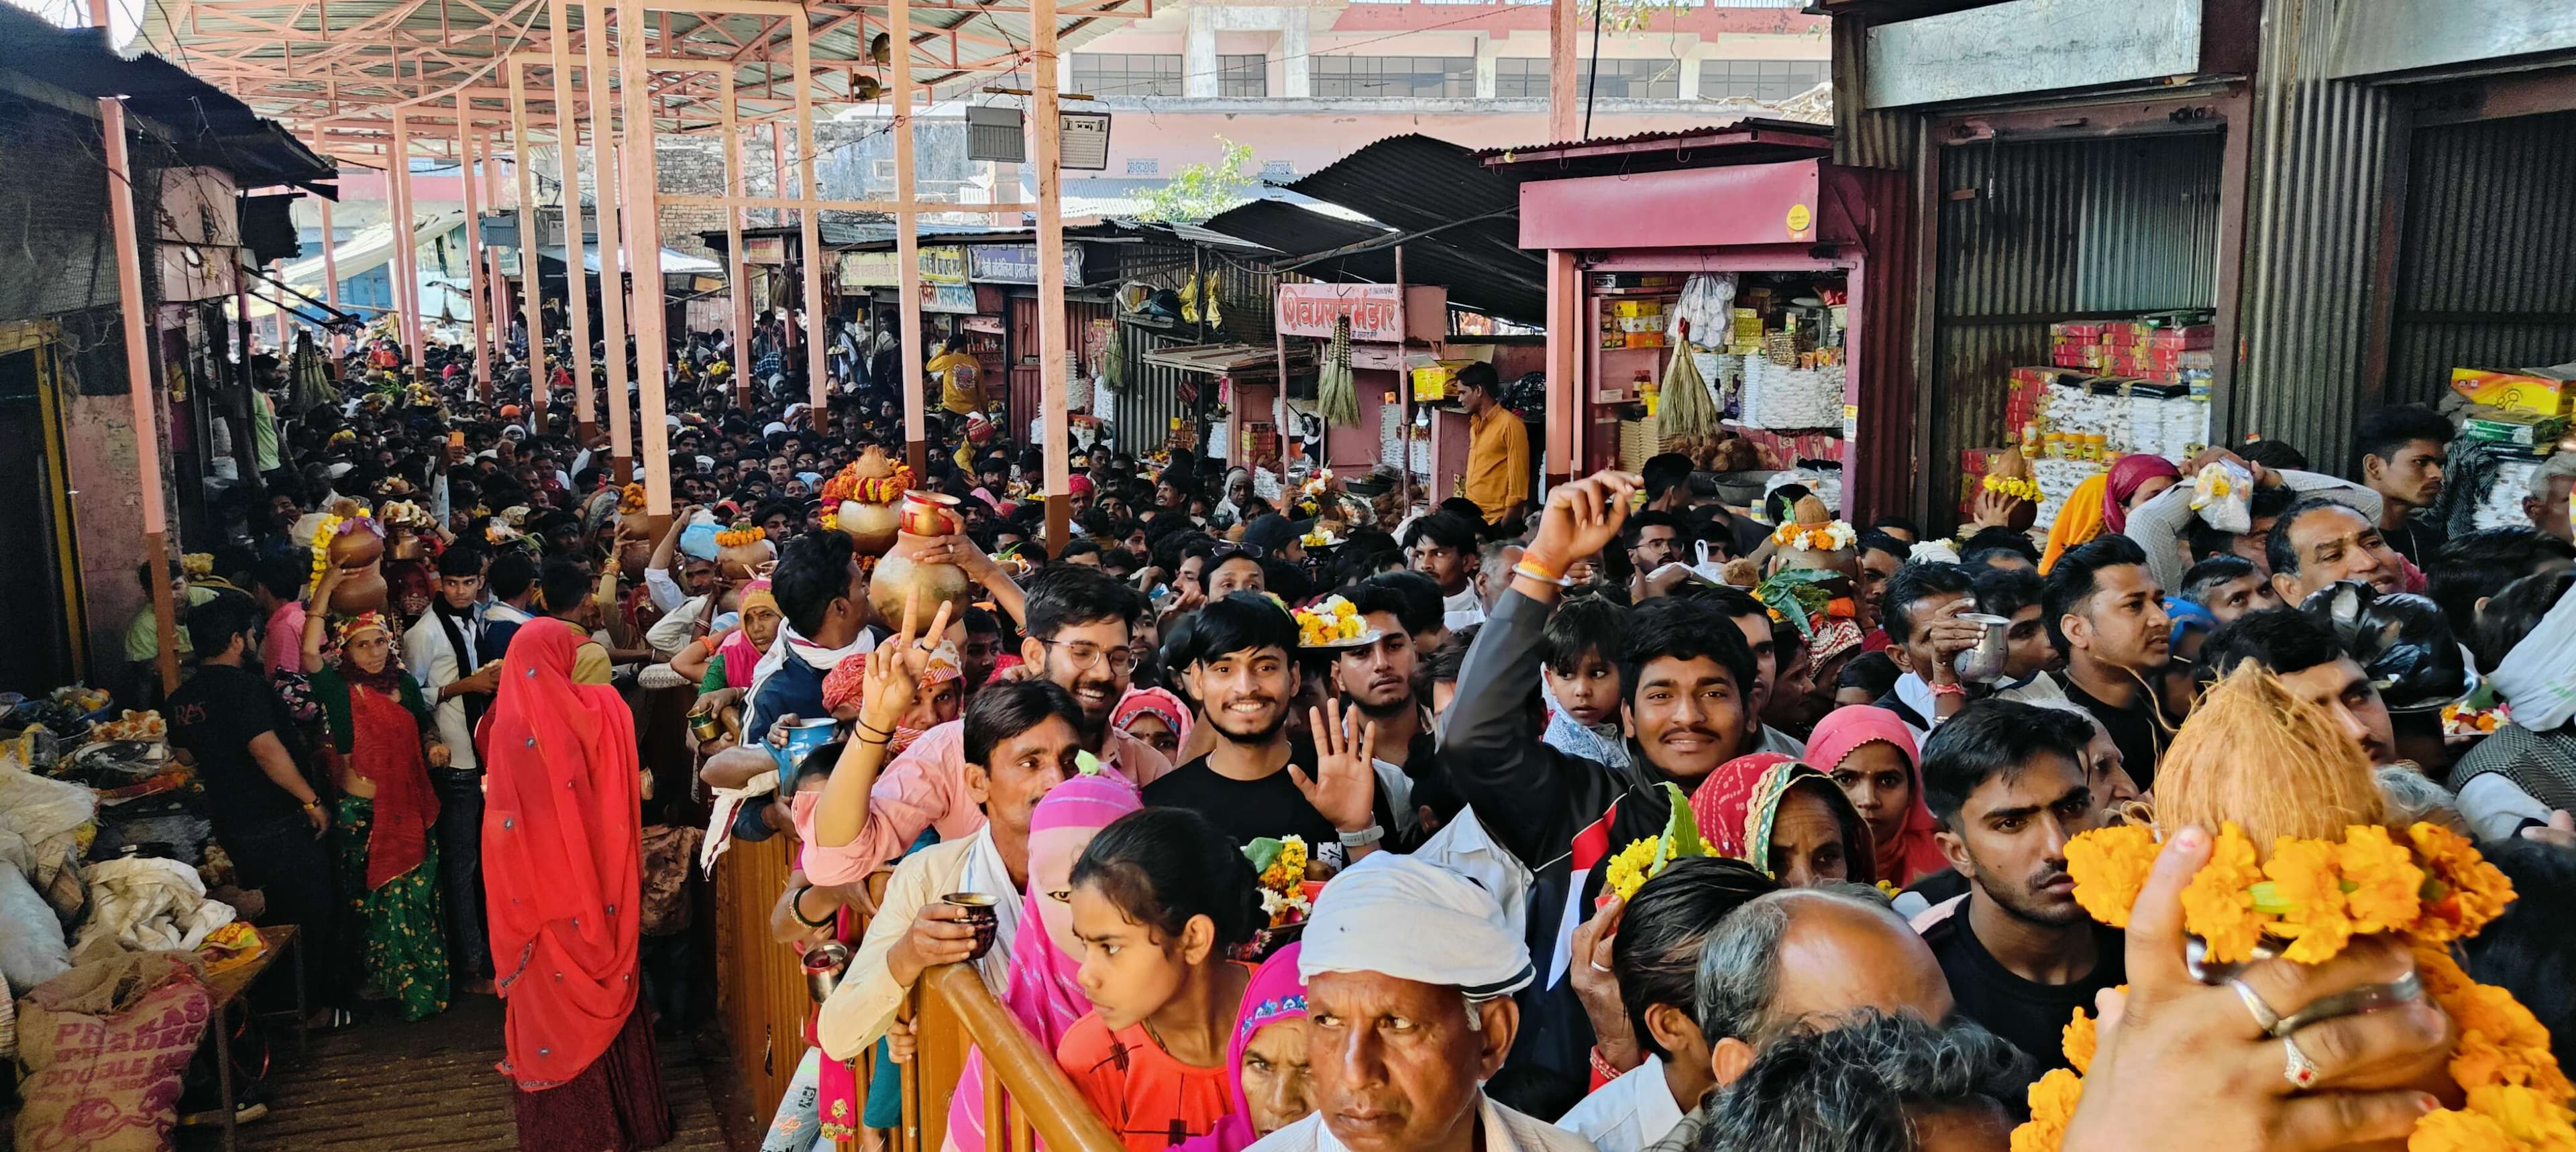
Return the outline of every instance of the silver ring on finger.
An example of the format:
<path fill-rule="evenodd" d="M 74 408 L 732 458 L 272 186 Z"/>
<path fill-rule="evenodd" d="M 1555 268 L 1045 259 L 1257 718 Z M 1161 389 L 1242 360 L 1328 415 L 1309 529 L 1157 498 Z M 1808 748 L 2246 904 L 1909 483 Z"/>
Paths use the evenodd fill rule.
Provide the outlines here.
<path fill-rule="evenodd" d="M 1587 960 L 1593 970 L 1599 973 L 1606 974 L 1611 974 L 1614 970 L 1601 964 L 1597 961 Z"/>
<path fill-rule="evenodd" d="M 2299 1046 L 2294 1036 L 2282 1036 L 2281 1041 L 2285 1056 L 2284 1078 L 2295 1088 L 2303 1090 L 2314 1086 L 2320 1075 L 2320 1069 Z"/>
<path fill-rule="evenodd" d="M 2304 1027 L 2337 1017 L 2360 1014 L 2397 1006 L 2422 999 L 2422 988 L 2418 973 L 2409 972 L 2391 983 L 2367 985 L 2316 1001 L 2281 1019 L 2267 1031 L 2273 1036 L 2286 1036 Z"/>
<path fill-rule="evenodd" d="M 2231 978 L 2225 983 L 2233 990 L 2252 1016 L 2258 1028 L 2267 1035 L 2280 1036 L 2285 1034 L 2278 1030 L 2283 1018 L 2266 1003 L 2258 991 L 2241 978 Z"/>

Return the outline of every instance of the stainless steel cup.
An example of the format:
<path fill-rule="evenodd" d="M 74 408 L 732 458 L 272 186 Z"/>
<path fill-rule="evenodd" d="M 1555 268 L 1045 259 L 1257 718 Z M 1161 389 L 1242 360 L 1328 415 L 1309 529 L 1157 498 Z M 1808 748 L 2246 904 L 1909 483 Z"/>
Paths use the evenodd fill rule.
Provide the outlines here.
<path fill-rule="evenodd" d="M 1962 682 L 1991 683 L 2001 677 L 2007 662 L 2007 636 L 2011 621 L 2007 618 L 1983 613 L 1960 613 L 1957 619 L 1978 624 L 1984 631 L 1975 647 L 1960 653 L 1954 659 L 1954 667 Z"/>

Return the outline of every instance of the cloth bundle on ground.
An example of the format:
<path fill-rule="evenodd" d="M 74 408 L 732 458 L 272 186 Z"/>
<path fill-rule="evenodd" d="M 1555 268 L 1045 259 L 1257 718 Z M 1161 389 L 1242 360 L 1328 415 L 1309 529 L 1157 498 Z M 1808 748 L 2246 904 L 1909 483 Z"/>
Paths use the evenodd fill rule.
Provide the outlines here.
<path fill-rule="evenodd" d="M 14 754 L 0 757 L 0 861 L 14 864 L 30 884 L 66 919 L 78 913 L 86 900 L 77 863 L 86 846 L 81 830 L 94 819 L 98 804 L 96 791 L 76 784 L 33 775 Z"/>
<path fill-rule="evenodd" d="M 195 870 L 173 860 L 140 857 L 96 862 L 90 867 L 90 890 L 94 906 L 89 920 L 82 928 L 76 945 L 83 950 L 101 938 L 113 939 L 125 947 L 146 950 L 193 950 L 214 930 L 235 920 L 236 912 L 231 906 L 209 899 Z"/>
<path fill-rule="evenodd" d="M 25 1102 L 14 1129 L 16 1147 L 27 1149 L 81 1149 L 85 1152 L 154 1152 L 171 1146 L 182 1076 L 213 1013 L 214 1000 L 190 955 L 180 952 L 127 952 L 103 945 L 82 950 L 79 966 L 34 990 L 19 1006 L 22 1063 L 29 1072 L 18 1088 Z"/>
<path fill-rule="evenodd" d="M 68 945 L 59 920 L 14 864 L 0 859 L 0 978 L 1 983 L 22 993 L 63 974 L 69 968 Z"/>

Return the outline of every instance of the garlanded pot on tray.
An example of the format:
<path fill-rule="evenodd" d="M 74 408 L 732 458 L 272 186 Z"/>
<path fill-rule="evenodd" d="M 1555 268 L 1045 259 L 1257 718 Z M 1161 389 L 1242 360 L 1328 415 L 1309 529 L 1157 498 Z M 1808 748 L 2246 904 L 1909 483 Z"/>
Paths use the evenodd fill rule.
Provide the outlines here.
<path fill-rule="evenodd" d="M 901 625 L 908 597 L 918 594 L 917 610 L 926 622 L 943 602 L 949 603 L 955 616 L 973 601 L 974 585 L 962 568 L 952 564 L 918 562 L 912 557 L 958 531 L 957 498 L 937 493 L 913 491 L 906 493 L 901 504 L 900 530 L 891 548 L 877 562 L 870 579 L 869 596 L 879 620 L 891 627 Z"/>
<path fill-rule="evenodd" d="M 865 555 L 884 555 L 895 543 L 900 527 L 902 498 L 912 487 L 915 477 L 909 467 L 893 460 L 881 447 L 871 446 L 824 485 L 821 495 L 826 505 L 832 509 L 833 527 L 850 536 L 857 551 Z"/>

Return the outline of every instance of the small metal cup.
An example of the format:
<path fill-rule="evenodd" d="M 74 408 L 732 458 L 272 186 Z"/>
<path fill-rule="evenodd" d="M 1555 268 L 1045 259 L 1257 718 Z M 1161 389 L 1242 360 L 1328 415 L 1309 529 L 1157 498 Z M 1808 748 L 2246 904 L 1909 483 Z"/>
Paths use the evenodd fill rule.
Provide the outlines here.
<path fill-rule="evenodd" d="M 722 737 L 724 733 L 720 720 L 712 710 L 691 712 L 688 718 L 689 726 L 694 738 L 702 743 L 714 741 Z"/>
<path fill-rule="evenodd" d="M 2011 621 L 2004 617 L 1980 613 L 1960 613 L 1956 619 L 1981 625 L 1983 633 L 1976 646 L 1954 656 L 1954 667 L 1962 682 L 1991 683 L 2001 677 L 2007 662 L 2007 635 Z"/>
<path fill-rule="evenodd" d="M 809 948 L 803 955 L 801 964 L 812 999 L 819 1004 L 827 1000 L 840 982 L 851 959 L 850 949 L 837 941 L 827 941 Z"/>
<path fill-rule="evenodd" d="M 961 892 L 942 896 L 942 903 L 966 910 L 964 921 L 973 927 L 975 935 L 973 949 L 967 958 L 969 962 L 983 958 L 995 939 L 998 925 L 997 901 L 993 896 L 981 893 Z"/>

